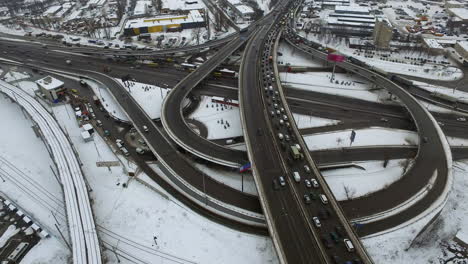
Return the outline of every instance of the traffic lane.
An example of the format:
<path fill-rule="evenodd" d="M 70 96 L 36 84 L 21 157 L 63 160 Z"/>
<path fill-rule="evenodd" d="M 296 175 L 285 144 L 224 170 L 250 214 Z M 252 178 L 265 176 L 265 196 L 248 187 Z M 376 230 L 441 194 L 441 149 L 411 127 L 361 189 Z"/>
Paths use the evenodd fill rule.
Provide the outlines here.
<path fill-rule="evenodd" d="M 424 110 L 413 97 L 407 95 L 391 82 L 377 74 L 360 67 L 355 66 L 347 62 L 337 64 L 341 67 L 351 71 L 356 72 L 370 80 L 374 79 L 377 84 L 388 89 L 389 91 L 398 96 L 401 101 L 409 108 L 413 115 L 418 127 L 418 131 L 421 137 L 427 137 L 431 144 L 425 143 L 421 144 L 414 166 L 410 169 L 407 175 L 387 188 L 372 195 L 375 199 L 374 203 L 365 202 L 363 198 L 350 201 L 344 202 L 343 207 L 347 207 L 348 215 L 353 218 L 361 216 L 356 212 L 357 208 L 364 209 L 368 215 L 374 210 L 380 211 L 391 208 L 410 198 L 412 194 L 420 190 L 429 180 L 437 168 L 439 175 L 436 180 L 435 186 L 430 193 L 421 200 L 407 210 L 402 213 L 395 215 L 384 220 L 365 225 L 358 233 L 364 235 L 373 232 L 377 232 L 404 222 L 414 217 L 430 206 L 441 193 L 446 184 L 447 176 L 447 163 L 442 145 L 438 137 L 438 133 L 431 120 Z M 316 51 L 312 50 L 315 56 L 325 60 L 325 55 Z M 400 195 L 393 195 L 396 193 Z"/>
<path fill-rule="evenodd" d="M 414 158 L 417 152 L 418 146 L 407 146 L 385 147 L 386 146 L 375 147 L 369 146 L 371 147 L 351 147 L 345 148 L 310 151 L 313 158 L 318 164 L 349 162 L 364 161 L 380 160 L 401 159 Z"/>
<path fill-rule="evenodd" d="M 273 193 L 272 186 L 272 180 L 283 175 L 282 168 L 278 165 L 280 164 L 278 154 L 272 149 L 271 134 L 269 134 L 268 126 L 266 122 L 263 104 L 257 88 L 257 76 L 258 50 L 262 40 L 257 34 L 252 43 L 253 48 L 249 48 L 249 43 L 244 57 L 243 66 L 246 69 L 241 69 L 243 78 L 239 80 L 240 86 L 245 88 L 242 100 L 242 104 L 245 115 L 245 129 L 251 145 L 251 149 L 250 158 L 260 181 L 255 183 L 262 186 L 258 190 L 262 198 L 263 204 L 273 217 L 273 224 L 278 236 L 282 250 L 288 263 L 311 263 L 320 255 L 312 239 L 313 235 L 308 228 L 303 228 L 308 226 L 290 192 L 286 192 L 279 194 Z M 282 213 L 275 204 L 278 204 L 277 197 L 280 197 L 286 201 L 288 212 L 286 217 L 281 217 Z M 309 248 L 313 250 L 304 250 Z"/>
<path fill-rule="evenodd" d="M 224 202 L 255 213 L 261 213 L 261 209 L 257 197 L 241 192 L 216 181 L 210 177 L 203 177 L 203 173 L 199 171 L 190 164 L 181 156 L 173 145 L 154 127 L 148 135 L 149 140 L 148 144 L 152 144 L 157 151 L 162 156 L 164 161 L 181 177 L 199 190 L 205 191 L 210 196 Z M 89 75 L 102 81 L 116 97 L 121 106 L 127 110 L 131 114 L 133 120 L 137 126 L 141 127 L 145 125 L 149 126 L 153 124 L 151 120 L 147 118 L 145 114 L 132 98 L 127 97 L 127 91 L 113 80 L 105 78 L 101 75 L 97 75 L 91 72 L 79 71 L 85 74 Z"/>
<path fill-rule="evenodd" d="M 171 88 L 176 85 L 179 81 L 187 75 L 187 73 L 171 67 L 167 68 L 163 67 L 157 68 L 153 68 L 143 65 L 138 69 L 134 68 L 131 64 L 114 62 L 98 57 L 82 56 L 71 54 L 63 54 L 50 49 L 46 49 L 38 47 L 31 48 L 23 42 L 12 48 L 7 48 L 3 51 L 9 52 L 5 55 L 15 58 L 18 60 L 31 63 L 52 63 L 58 65 L 66 65 L 65 60 L 70 59 L 72 64 L 74 64 L 85 69 L 103 72 L 103 69 L 107 66 L 112 65 L 110 70 L 112 70 L 106 74 L 116 78 L 121 78 L 129 74 L 140 82 L 156 85 L 165 88 Z"/>
<path fill-rule="evenodd" d="M 178 140 L 182 141 L 181 146 L 191 152 L 195 151 L 196 155 L 200 155 L 209 161 L 216 162 L 227 162 L 241 166 L 249 161 L 244 151 L 231 149 L 215 144 L 207 140 L 202 138 L 191 129 L 187 125 L 180 109 L 182 102 L 195 86 L 202 81 L 204 77 L 217 67 L 226 57 L 237 49 L 244 42 L 236 39 L 221 50 L 212 58 L 200 66 L 177 85 L 165 99 L 163 106 L 162 116 L 165 129 L 169 130 Z"/>

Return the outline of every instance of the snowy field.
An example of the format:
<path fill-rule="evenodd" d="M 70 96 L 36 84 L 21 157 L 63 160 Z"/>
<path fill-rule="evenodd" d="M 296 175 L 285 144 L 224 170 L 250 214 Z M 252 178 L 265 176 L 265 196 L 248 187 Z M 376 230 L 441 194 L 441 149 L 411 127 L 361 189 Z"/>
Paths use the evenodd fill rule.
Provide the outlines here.
<path fill-rule="evenodd" d="M 294 48 L 286 42 L 281 41 L 278 49 L 278 54 L 277 61 L 279 65 L 304 66 L 302 67 L 323 67 L 327 65 L 317 60 L 312 60 L 309 55 L 304 55 L 305 53 L 298 49 Z"/>
<path fill-rule="evenodd" d="M 279 75 L 284 88 L 291 87 L 298 89 L 323 93 L 342 96 L 381 103 L 394 104 L 394 96 L 391 100 L 389 93 L 384 89 L 376 89 L 372 84 L 356 75 L 347 73 L 336 73 L 332 83 L 330 80 L 333 74 L 329 72 L 317 72 L 295 73 L 290 73 L 284 72 Z"/>
<path fill-rule="evenodd" d="M 355 141 L 351 144 L 350 136 L 352 129 L 333 132 L 316 134 L 304 136 L 304 139 L 310 151 L 311 150 L 318 150 L 339 148 L 352 146 L 356 147 L 363 146 L 379 146 L 402 145 L 417 145 L 419 141 L 418 133 L 404 130 L 380 128 L 368 128 L 364 129 L 359 129 L 353 130 L 356 132 Z"/>
<path fill-rule="evenodd" d="M 341 122 L 339 120 L 335 120 L 323 118 L 312 116 L 305 115 L 294 113 L 292 113 L 298 128 L 300 129 L 305 128 L 309 128 L 327 126 L 335 125 Z"/>
<path fill-rule="evenodd" d="M 212 97 L 206 96 L 202 96 L 201 101 L 199 107 L 188 117 L 191 119 L 197 120 L 205 125 L 208 130 L 208 134 L 207 139 L 217 139 L 230 138 L 235 137 L 242 136 L 242 128 L 240 122 L 240 116 L 238 107 L 226 105 L 218 103 L 214 103 L 211 101 Z"/>
<path fill-rule="evenodd" d="M 383 161 L 356 162 L 355 164 L 363 168 L 364 169 L 354 168 L 356 167 L 321 171 L 336 198 L 339 201 L 352 199 L 367 195 L 387 187 L 387 186 L 400 179 L 404 173 L 404 165 L 406 164 L 404 159 L 397 160 L 389 160 L 386 168 L 383 167 Z"/>
<path fill-rule="evenodd" d="M 436 85 L 434 85 L 427 83 L 423 82 L 413 81 L 413 83 L 421 88 L 430 92 L 435 92 L 441 94 L 447 95 L 448 97 L 456 99 L 460 101 L 461 102 L 468 103 L 468 93 L 466 92 L 454 89 Z M 458 85 L 460 89 L 464 84 L 463 84 L 459 82 Z"/>
<path fill-rule="evenodd" d="M 94 208 L 97 224 L 121 236 L 136 242 L 144 251 L 122 242 L 107 233 L 98 232 L 101 236 L 123 251 L 129 252 L 150 263 L 173 263 L 167 260 L 176 258 L 182 263 L 278 263 L 270 238 L 240 233 L 210 221 L 193 212 L 160 188 L 159 189 L 163 196 L 138 182 L 130 180 L 124 173 L 123 168 L 113 167 L 110 172 L 107 168 L 97 168 L 95 162 L 99 160 L 116 160 L 117 158 L 101 137 L 94 135 L 94 142 L 83 143 L 80 136 L 80 131 L 74 119 L 70 119 L 65 108 L 70 106 L 54 107 L 54 112 L 60 122 L 68 131 L 84 165 L 83 169 L 93 190 L 91 195 L 94 200 Z M 112 252 L 105 251 L 111 263 L 116 261 Z M 122 188 L 122 183 L 128 183 L 128 188 Z M 122 263 L 130 263 L 121 258 Z M 153 236 L 157 236 L 156 243 Z"/>
<path fill-rule="evenodd" d="M 26 256 L 22 263 L 60 263 L 64 263 L 66 258 L 70 256 L 67 249 L 55 227 L 56 222 L 53 215 L 65 209 L 57 207 L 57 211 L 54 212 L 43 206 L 43 204 L 36 194 L 30 191 L 31 187 L 35 183 L 29 182 L 32 180 L 47 188 L 48 192 L 55 197 L 63 197 L 62 190 L 51 169 L 54 165 L 42 140 L 36 136 L 31 126 L 33 125 L 29 118 L 23 114 L 19 107 L 8 99 L 2 94 L 0 97 L 0 112 L 4 123 L 8 125 L 9 129 L 0 129 L 0 159 L 2 160 L 0 168 L 2 172 L 7 171 L 4 162 L 6 161 L 12 164 L 27 177 L 28 181 L 18 177 L 16 183 L 4 176 L 6 182 L 0 181 L 0 190 L 11 200 L 46 229 L 53 237 L 41 241 Z M 62 232 L 67 235 L 68 229 L 65 223 L 58 223 Z"/>
<path fill-rule="evenodd" d="M 468 225 L 468 194 L 466 190 L 468 187 L 468 161 L 454 162 L 454 184 L 447 203 L 434 225 L 412 244 L 412 238 L 416 235 L 420 228 L 424 223 L 416 223 L 392 233 L 363 240 L 364 244 L 376 263 L 412 263 L 416 264 L 439 263 L 448 263 L 455 264 L 466 263 L 467 257 L 459 254 L 457 259 L 456 254 L 450 252 L 447 248 L 454 245 L 453 240 L 454 237 L 460 229 L 465 230 Z M 454 261 L 449 261 L 452 257 Z"/>

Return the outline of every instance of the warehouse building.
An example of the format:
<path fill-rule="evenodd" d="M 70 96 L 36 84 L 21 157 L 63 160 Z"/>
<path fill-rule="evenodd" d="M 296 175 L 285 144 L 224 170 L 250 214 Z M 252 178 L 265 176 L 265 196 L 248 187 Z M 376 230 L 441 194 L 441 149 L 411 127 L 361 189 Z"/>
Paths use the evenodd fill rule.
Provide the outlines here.
<path fill-rule="evenodd" d="M 326 19 L 326 25 L 323 25 L 325 29 L 333 33 L 338 35 L 349 36 L 371 36 L 375 26 L 376 21 L 375 16 L 371 15 L 367 7 L 353 6 L 336 6 L 334 12 L 330 13 Z"/>
<path fill-rule="evenodd" d="M 173 15 L 157 16 L 159 17 L 149 18 L 135 19 L 127 21 L 124 30 L 124 34 L 127 36 L 136 36 L 142 34 L 148 33 L 167 32 L 174 32 L 181 31 L 185 29 L 197 28 L 206 26 L 206 22 L 203 15 L 197 10 L 191 10 L 188 14 L 175 16 Z"/>
<path fill-rule="evenodd" d="M 45 97 L 54 102 L 56 102 L 59 98 L 60 94 L 62 94 L 65 90 L 63 82 L 50 76 L 47 76 L 35 82 L 39 86 L 41 93 L 45 95 Z"/>

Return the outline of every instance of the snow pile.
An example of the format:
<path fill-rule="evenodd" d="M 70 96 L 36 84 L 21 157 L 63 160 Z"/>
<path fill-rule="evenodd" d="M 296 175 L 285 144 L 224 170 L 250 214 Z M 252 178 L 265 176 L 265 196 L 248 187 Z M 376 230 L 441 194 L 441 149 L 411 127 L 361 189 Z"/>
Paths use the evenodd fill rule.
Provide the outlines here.
<path fill-rule="evenodd" d="M 298 128 L 300 129 L 304 128 L 308 128 L 325 126 L 329 126 L 338 124 L 341 121 L 329 119 L 312 116 L 305 115 L 293 113 L 294 118 Z"/>

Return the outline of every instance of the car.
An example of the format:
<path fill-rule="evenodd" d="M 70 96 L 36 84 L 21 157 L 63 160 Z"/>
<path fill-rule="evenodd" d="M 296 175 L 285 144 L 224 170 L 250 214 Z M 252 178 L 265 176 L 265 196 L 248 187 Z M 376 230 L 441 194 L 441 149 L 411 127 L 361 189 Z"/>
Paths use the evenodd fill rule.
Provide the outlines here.
<path fill-rule="evenodd" d="M 149 130 L 147 126 L 145 125 L 143 125 L 142 128 L 144 131 L 145 132 L 149 132 Z"/>
<path fill-rule="evenodd" d="M 122 153 L 126 156 L 129 156 L 130 154 L 128 150 L 124 147 L 121 148 Z"/>
<path fill-rule="evenodd" d="M 308 165 L 304 165 L 304 169 L 306 173 L 310 173 L 311 171 Z"/>
<path fill-rule="evenodd" d="M 443 123 L 439 121 L 438 122 L 437 121 L 438 125 L 442 127 L 443 125 L 444 127 L 444 123 Z"/>
<path fill-rule="evenodd" d="M 304 195 L 303 197 L 306 204 L 310 204 L 311 203 L 311 199 L 310 199 L 309 195 L 305 194 Z"/>
<path fill-rule="evenodd" d="M 141 139 L 138 139 L 138 143 L 139 143 L 144 146 L 146 146 L 146 144 L 145 140 Z"/>
<path fill-rule="evenodd" d="M 342 264 L 340 257 L 339 257 L 335 255 L 333 255 L 332 258 L 335 264 Z"/>
<path fill-rule="evenodd" d="M 283 176 L 281 176 L 280 175 L 279 180 L 281 186 L 285 186 L 286 184 L 285 180 Z"/>
<path fill-rule="evenodd" d="M 122 149 L 123 147 L 123 145 L 121 143 L 117 142 L 116 144 L 119 149 Z"/>
<path fill-rule="evenodd" d="M 459 117 L 456 119 L 457 121 L 466 122 L 466 118 L 464 117 Z"/>
<path fill-rule="evenodd" d="M 386 118 L 382 117 L 381 116 L 380 121 L 385 122 L 387 122 L 390 121 Z"/>
<path fill-rule="evenodd" d="M 321 240 L 325 247 L 329 249 L 333 247 L 333 245 L 326 237 L 322 235 L 321 238 Z"/>
<path fill-rule="evenodd" d="M 321 227 L 321 223 L 318 217 L 313 217 L 312 219 L 314 223 L 314 224 L 317 228 Z"/>
<path fill-rule="evenodd" d="M 345 233 L 344 232 L 342 228 L 343 227 L 337 226 L 334 227 L 335 232 L 339 237 L 343 237 Z"/>
<path fill-rule="evenodd" d="M 353 243 L 348 239 L 343 239 L 343 241 L 348 251 L 349 252 L 353 252 L 355 249 Z"/>
<path fill-rule="evenodd" d="M 328 204 L 328 199 L 324 194 L 320 194 L 319 196 L 321 201 L 322 201 L 323 204 Z"/>
<path fill-rule="evenodd" d="M 286 141 L 290 141 L 290 136 L 289 135 L 285 135 L 285 139 Z"/>
<path fill-rule="evenodd" d="M 96 122 L 97 126 L 102 127 L 103 124 L 101 120 L 96 120 Z"/>
<path fill-rule="evenodd" d="M 318 197 L 317 194 L 311 191 L 309 194 L 310 198 L 313 200 L 317 200 Z"/>
<path fill-rule="evenodd" d="M 319 186 L 318 181 L 315 179 L 313 178 L 309 181 L 311 181 L 312 185 L 314 188 L 318 188 Z"/>
<path fill-rule="evenodd" d="M 310 188 L 312 186 L 309 180 L 307 179 L 304 180 L 305 182 L 306 187 Z"/>
<path fill-rule="evenodd" d="M 118 144 L 124 145 L 124 141 L 120 139 L 116 139 L 115 141 L 117 145 Z"/>
<path fill-rule="evenodd" d="M 110 131 L 108 130 L 104 130 L 104 135 L 106 136 L 110 136 Z"/>
<path fill-rule="evenodd" d="M 287 115 L 283 115 L 283 119 L 284 121 L 288 121 L 288 119 Z"/>
<path fill-rule="evenodd" d="M 284 137 L 282 133 L 278 133 L 278 136 L 279 140 L 283 140 Z"/>
<path fill-rule="evenodd" d="M 423 141 L 424 143 L 428 143 L 429 141 L 428 137 L 423 137 Z"/>
<path fill-rule="evenodd" d="M 277 179 L 273 179 L 272 181 L 273 185 L 273 189 L 275 190 L 279 190 L 280 188 L 279 184 Z"/>
<path fill-rule="evenodd" d="M 336 244 L 340 242 L 339 237 L 335 232 L 330 232 L 329 234 L 331 238 Z"/>

